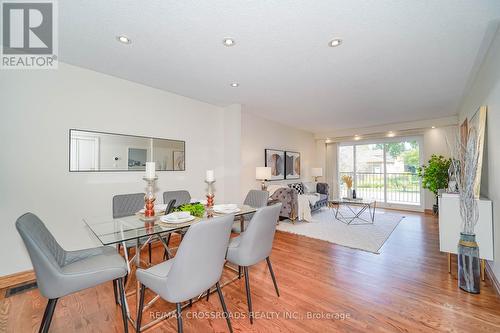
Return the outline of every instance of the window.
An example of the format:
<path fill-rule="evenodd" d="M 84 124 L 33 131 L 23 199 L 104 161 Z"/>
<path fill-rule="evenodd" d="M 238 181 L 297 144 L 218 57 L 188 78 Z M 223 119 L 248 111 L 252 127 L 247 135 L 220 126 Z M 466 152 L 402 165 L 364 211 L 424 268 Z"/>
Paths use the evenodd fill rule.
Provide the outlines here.
<path fill-rule="evenodd" d="M 420 138 L 407 138 L 403 139 L 354 144 L 340 144 L 338 151 L 339 188 L 341 196 L 347 196 L 347 189 L 341 180 L 342 176 L 348 175 L 353 177 L 353 187 L 356 191 L 358 197 L 374 199 L 383 205 L 389 206 L 398 205 L 409 205 L 421 207 L 421 185 L 417 173 L 421 158 L 420 143 Z"/>

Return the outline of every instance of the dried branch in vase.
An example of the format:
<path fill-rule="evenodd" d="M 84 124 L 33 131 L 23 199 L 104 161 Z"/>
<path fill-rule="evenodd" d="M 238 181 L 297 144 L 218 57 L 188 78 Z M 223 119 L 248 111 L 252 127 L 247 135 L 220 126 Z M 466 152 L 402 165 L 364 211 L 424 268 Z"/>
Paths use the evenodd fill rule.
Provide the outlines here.
<path fill-rule="evenodd" d="M 352 188 L 352 184 L 353 182 L 352 177 L 347 175 L 343 175 L 341 179 L 342 179 L 342 180 L 346 185 L 349 189 Z"/>
<path fill-rule="evenodd" d="M 471 235 L 474 234 L 474 229 L 477 223 L 479 215 L 475 192 L 475 187 L 479 157 L 478 137 L 475 127 L 470 127 L 468 138 L 466 145 L 462 144 L 458 134 L 455 140 L 455 145 L 451 149 L 453 157 L 452 164 L 456 177 L 457 186 L 459 190 L 460 202 L 460 212 L 462 220 L 463 233 Z"/>

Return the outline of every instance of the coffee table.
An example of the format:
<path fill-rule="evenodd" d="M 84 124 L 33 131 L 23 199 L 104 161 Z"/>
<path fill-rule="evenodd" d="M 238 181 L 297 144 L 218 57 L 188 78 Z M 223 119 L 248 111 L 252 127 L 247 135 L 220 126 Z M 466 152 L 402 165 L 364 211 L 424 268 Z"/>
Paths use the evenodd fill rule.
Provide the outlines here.
<path fill-rule="evenodd" d="M 354 199 L 340 198 L 338 199 L 334 199 L 329 201 L 329 207 L 335 209 L 335 218 L 340 221 L 349 225 L 354 225 L 373 224 L 374 222 L 376 205 L 376 201 L 371 199 Z M 342 213 L 340 209 L 342 205 L 343 206 L 347 207 L 351 214 L 347 215 Z M 362 215 L 367 209 L 369 214 L 369 219 L 365 219 Z M 358 221 L 358 223 L 353 223 L 354 221 Z"/>

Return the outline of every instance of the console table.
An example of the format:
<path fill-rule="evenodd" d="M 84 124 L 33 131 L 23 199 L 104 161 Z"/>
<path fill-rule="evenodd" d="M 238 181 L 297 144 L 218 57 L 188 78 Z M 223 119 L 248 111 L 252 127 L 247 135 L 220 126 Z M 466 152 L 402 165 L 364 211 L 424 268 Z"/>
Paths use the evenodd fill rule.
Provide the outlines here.
<path fill-rule="evenodd" d="M 439 229 L 440 251 L 448 254 L 448 270 L 451 274 L 451 254 L 457 254 L 457 248 L 462 228 L 462 220 L 460 214 L 460 208 L 459 195 L 452 193 L 443 193 L 439 198 Z M 476 240 L 479 247 L 479 252 L 481 260 L 481 276 L 484 281 L 485 260 L 494 260 L 493 226 L 492 213 L 492 201 L 485 198 L 481 198 L 476 200 L 478 201 L 479 217 L 478 222 L 475 228 Z"/>

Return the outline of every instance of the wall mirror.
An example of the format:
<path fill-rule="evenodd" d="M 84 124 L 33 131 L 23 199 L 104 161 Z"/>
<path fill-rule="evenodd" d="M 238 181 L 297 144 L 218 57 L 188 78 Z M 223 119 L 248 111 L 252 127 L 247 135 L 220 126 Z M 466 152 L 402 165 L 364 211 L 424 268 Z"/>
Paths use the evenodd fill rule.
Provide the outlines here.
<path fill-rule="evenodd" d="M 185 141 L 156 138 L 128 135 L 82 130 L 74 129 L 70 129 L 69 134 L 69 157 L 70 155 L 69 168 L 70 172 L 126 171 L 144 171 L 146 162 L 152 161 L 156 163 L 156 171 L 185 171 Z"/>

